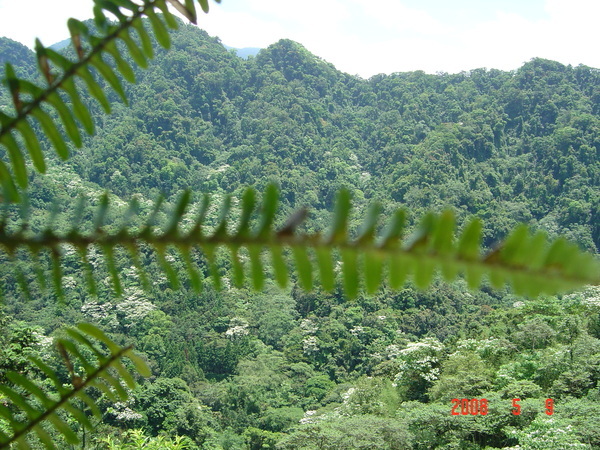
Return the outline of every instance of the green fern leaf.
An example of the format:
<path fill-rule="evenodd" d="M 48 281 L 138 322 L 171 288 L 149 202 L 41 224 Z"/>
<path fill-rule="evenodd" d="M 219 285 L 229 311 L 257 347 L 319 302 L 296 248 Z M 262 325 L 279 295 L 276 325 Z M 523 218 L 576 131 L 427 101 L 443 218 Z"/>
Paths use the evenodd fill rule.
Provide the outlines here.
<path fill-rule="evenodd" d="M 119 35 L 120 39 L 124 41 L 127 47 L 132 58 L 137 65 L 143 68 L 147 68 L 148 62 L 144 53 L 142 49 L 140 49 L 131 37 L 129 33 L 129 30 L 125 30 Z"/>
<path fill-rule="evenodd" d="M 21 153 L 19 146 L 11 134 L 5 134 L 0 142 L 7 148 L 17 183 L 24 189 L 27 185 L 27 173 L 26 169 L 25 162 Z"/>
<path fill-rule="evenodd" d="M 526 226 L 520 225 L 492 251 L 485 253 L 480 244 L 482 224 L 479 220 L 471 221 L 458 238 L 454 238 L 454 217 L 450 211 L 439 214 L 426 214 L 410 237 L 404 238 L 404 211 L 396 211 L 380 238 L 376 237 L 378 206 L 370 208 L 356 239 L 351 238 L 348 228 L 351 205 L 349 194 L 342 192 L 335 207 L 333 225 L 325 239 L 319 233 L 307 234 L 297 231 L 307 211 L 300 211 L 291 215 L 280 230 L 272 229 L 276 214 L 277 190 L 270 184 L 264 193 L 261 208 L 256 204 L 254 191 L 244 192 L 241 203 L 241 216 L 237 224 L 232 224 L 229 216 L 231 197 L 224 198 L 219 219 L 212 233 L 205 233 L 208 198 L 204 197 L 199 214 L 191 228 L 182 226 L 190 200 L 189 193 L 184 194 L 171 214 L 169 223 L 163 228 L 154 226 L 163 200 L 159 198 L 141 229 L 135 231 L 126 224 L 109 233 L 103 228 L 110 206 L 107 194 L 102 197 L 96 211 L 93 231 L 83 234 L 76 225 L 67 234 L 59 234 L 49 225 L 43 233 L 36 235 L 22 227 L 0 227 L 0 244 L 9 256 L 24 247 L 36 254 L 47 248 L 52 256 L 55 286 L 60 296 L 62 275 L 59 249 L 62 244 L 77 249 L 84 267 L 89 267 L 86 250 L 92 245 L 101 247 L 117 295 L 121 293 L 120 272 L 113 253 L 120 247 L 128 250 L 134 265 L 145 277 L 138 250 L 143 247 L 153 248 L 164 271 L 174 287 L 179 287 L 180 277 L 167 256 L 167 249 L 174 249 L 182 256 L 191 283 L 198 291 L 201 287 L 201 279 L 189 253 L 194 248 L 200 250 L 206 257 L 214 284 L 220 288 L 222 270 L 217 264 L 217 252 L 220 248 L 229 249 L 234 285 L 242 285 L 247 270 L 252 284 L 257 290 L 263 286 L 265 277 L 262 251 L 267 250 L 270 255 L 275 279 L 281 287 L 287 283 L 291 269 L 285 257 L 286 249 L 290 249 L 299 285 L 308 290 L 312 288 L 316 272 L 321 285 L 327 290 L 334 290 L 336 274 L 334 254 L 339 254 L 341 259 L 341 280 L 347 295 L 354 298 L 363 287 L 371 293 L 380 287 L 386 271 L 390 286 L 396 290 L 411 276 L 418 287 L 427 288 L 438 271 L 447 280 L 453 280 L 461 272 L 471 287 L 478 287 L 483 277 L 487 275 L 496 287 L 509 282 L 517 294 L 534 296 L 543 293 L 556 293 L 599 282 L 599 264 L 593 255 L 583 252 L 562 238 L 550 243 L 543 233 L 531 234 Z M 245 264 L 239 256 L 243 249 L 248 252 L 249 262 Z M 129 208 L 128 216 L 135 214 L 135 208 Z M 88 280 L 93 278 L 88 268 Z M 254 213 L 256 225 L 252 226 Z M 96 289 L 92 280 L 90 288 Z"/>
<path fill-rule="evenodd" d="M 151 8 L 148 12 L 148 16 L 155 35 L 160 45 L 165 49 L 169 49 L 171 44 L 169 34 L 167 28 L 163 22 L 155 12 Z"/>
<path fill-rule="evenodd" d="M 56 448 L 54 437 L 40 426 L 45 421 L 53 426 L 60 436 L 64 437 L 69 444 L 79 444 L 79 438 L 74 430 L 56 413 L 62 409 L 84 427 L 93 428 L 89 418 L 76 399 L 82 400 L 90 409 L 93 415 L 100 416 L 100 412 L 93 401 L 84 391 L 89 387 L 96 387 L 115 400 L 127 400 L 128 392 L 119 380 L 124 379 L 128 387 L 133 388 L 135 383 L 132 373 L 123 366 L 121 362 L 124 357 L 130 358 L 136 367 L 136 372 L 144 376 L 150 375 L 146 364 L 132 352 L 131 347 L 121 347 L 108 338 L 102 331 L 89 324 L 80 324 L 77 328 L 68 329 L 67 334 L 74 340 L 58 339 L 57 344 L 72 378 L 72 387 L 65 387 L 53 370 L 40 360 L 32 358 L 32 362 L 52 380 L 57 391 L 58 400 L 22 375 L 14 372 L 7 373 L 8 378 L 20 391 L 0 384 L 0 391 L 9 402 L 8 406 L 0 404 L 0 416 L 7 420 L 11 435 L 0 433 L 0 448 L 7 448 L 13 443 L 28 448 L 24 437 L 32 431 L 46 448 Z M 81 376 L 75 372 L 73 361 L 85 369 L 85 375 Z M 108 371 L 113 366 L 121 377 L 117 378 Z M 91 353 L 96 356 L 97 361 L 91 361 L 84 354 Z M 26 414 L 27 420 L 21 421 L 16 413 Z M 40 401 L 36 404 L 30 400 L 31 396 Z M 103 347 L 98 346 L 93 340 L 99 341 Z"/>
<path fill-rule="evenodd" d="M 42 174 L 46 172 L 46 168 L 45 159 L 40 146 L 39 142 L 36 138 L 34 133 L 27 121 L 22 121 L 17 124 L 17 129 L 23 138 L 30 155 L 30 156 L 37 171 Z"/>
<path fill-rule="evenodd" d="M 25 159 L 12 134 L 17 129 L 22 136 L 37 171 L 44 172 L 45 166 L 38 139 L 27 122 L 32 116 L 40 122 L 43 133 L 49 139 L 61 158 L 65 159 L 69 157 L 66 140 L 43 108 L 45 104 L 56 110 L 68 138 L 78 147 L 83 144 L 76 119 L 89 135 L 95 131 L 90 112 L 82 102 L 75 81 L 76 76 L 83 80 L 88 92 L 99 102 L 106 112 L 110 112 L 111 107 L 101 87 L 89 71 L 90 66 L 94 67 L 102 79 L 107 82 L 126 104 L 127 96 L 115 69 L 104 60 L 104 55 L 110 55 L 119 73 L 129 82 L 135 82 L 134 71 L 123 57 L 117 43 L 122 40 L 137 65 L 146 68 L 148 59 L 153 57 L 152 41 L 142 22 L 144 16 L 148 18 L 158 41 L 165 49 L 170 46 L 169 28 L 178 28 L 178 22 L 168 9 L 165 0 L 144 0 L 141 5 L 128 0 L 96 0 L 94 8 L 94 22 L 101 35 L 92 35 L 86 25 L 74 19 L 69 19 L 68 24 L 72 42 L 79 59 L 71 61 L 51 49 L 44 47 L 38 39 L 35 48 L 40 72 L 47 81 L 47 86 L 41 87 L 17 77 L 12 66 L 7 63 L 3 82 L 11 94 L 16 113 L 13 117 L 4 114 L 0 114 L 0 145 L 8 150 L 13 174 L 0 160 L 0 180 L 7 200 L 16 201 L 20 198 L 14 187 L 15 182 L 25 189 L 28 181 Z M 186 0 L 184 5 L 177 0 L 168 1 L 189 20 L 195 23 L 196 15 L 193 1 Z M 132 39 L 130 33 L 135 28 L 141 43 L 141 49 Z M 110 23 L 104 11 L 111 13 L 118 19 L 117 23 Z M 63 90 L 72 101 L 68 106 L 60 95 Z M 203 3 L 203 9 L 208 10 L 208 5 Z"/>

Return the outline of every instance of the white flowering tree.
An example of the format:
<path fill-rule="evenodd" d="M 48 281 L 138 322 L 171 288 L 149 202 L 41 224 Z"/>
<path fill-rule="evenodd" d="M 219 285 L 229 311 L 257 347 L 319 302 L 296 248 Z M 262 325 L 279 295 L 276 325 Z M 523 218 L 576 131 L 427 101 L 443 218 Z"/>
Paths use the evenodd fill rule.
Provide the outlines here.
<path fill-rule="evenodd" d="M 592 447 L 578 440 L 572 425 L 564 424 L 559 420 L 555 418 L 544 417 L 540 415 L 526 428 L 521 430 L 512 430 L 511 433 L 518 439 L 519 445 L 507 450 L 561 450 L 590 448 Z"/>
<path fill-rule="evenodd" d="M 398 352 L 399 370 L 395 379 L 395 383 L 403 394 L 406 399 L 415 400 L 425 400 L 427 391 L 438 378 L 440 373 L 440 357 L 445 346 L 435 338 L 426 338 L 420 341 L 408 343 L 407 347 Z"/>

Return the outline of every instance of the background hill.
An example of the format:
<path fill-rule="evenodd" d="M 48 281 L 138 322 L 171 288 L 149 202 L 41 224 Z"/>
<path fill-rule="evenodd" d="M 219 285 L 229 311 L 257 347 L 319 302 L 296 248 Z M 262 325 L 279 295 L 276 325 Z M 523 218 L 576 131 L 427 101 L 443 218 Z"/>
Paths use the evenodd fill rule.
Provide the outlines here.
<path fill-rule="evenodd" d="M 464 215 L 476 214 L 487 220 L 486 242 L 489 246 L 517 221 L 527 221 L 553 231 L 560 229 L 589 250 L 599 249 L 598 210 L 600 71 L 582 66 L 575 68 L 536 58 L 513 73 L 480 69 L 468 73 L 429 75 L 420 72 L 379 75 L 366 81 L 337 71 L 333 66 L 311 54 L 298 43 L 283 40 L 263 50 L 249 62 L 228 53 L 218 42 L 193 26 L 183 26 L 174 36 L 174 48 L 168 52 L 159 51 L 149 70 L 138 72 L 139 84 L 126 88 L 132 109 L 118 107 L 115 115 L 104 118 L 99 131 L 70 163 L 81 177 L 125 197 L 137 192 L 154 197 L 160 190 L 170 195 L 186 187 L 205 192 L 219 190 L 231 192 L 248 185 L 260 186 L 272 179 L 279 184 L 290 207 L 306 204 L 317 210 L 330 208 L 334 191 L 342 184 L 351 187 L 357 200 L 378 198 L 391 205 L 405 204 L 415 211 L 452 205 Z M 26 63 L 24 71 L 31 72 L 35 63 L 31 52 L 14 42 L 3 53 Z"/>
<path fill-rule="evenodd" d="M 337 448 L 364 441 L 381 448 L 426 448 L 472 442 L 474 448 L 499 448 L 526 442 L 528 434 L 541 429 L 568 442 L 599 445 L 600 322 L 597 289 L 558 298 L 517 299 L 508 290 L 469 292 L 464 283 L 438 284 L 426 293 L 409 286 L 399 292 L 382 291 L 347 304 L 342 295 L 269 288 L 259 295 L 246 289 L 206 290 L 199 296 L 186 287 L 173 293 L 151 258 L 144 262 L 156 273 L 151 292 L 142 293 L 139 279 L 122 258 L 125 297 L 114 299 L 107 283 L 100 282 L 98 298 L 90 298 L 83 287 L 81 269 L 76 263 L 66 268 L 66 302 L 58 307 L 51 294 L 34 292 L 35 299 L 26 304 L 9 273 L 0 273 L 5 289 L 0 358 L 6 369 L 21 363 L 19 352 L 48 352 L 33 336 L 51 335 L 58 326 L 82 320 L 95 322 L 120 339 L 134 342 L 152 364 L 154 377 L 141 386 L 132 405 L 106 405 L 104 433 L 125 439 L 121 430 L 143 426 L 146 434 L 184 435 L 203 448 L 310 448 L 318 442 Z M 485 244 L 490 247 L 520 220 L 553 234 L 562 233 L 594 253 L 600 246 L 600 70 L 534 58 L 515 72 L 479 69 L 459 74 L 395 73 L 364 80 L 341 72 L 294 42 L 282 39 L 246 61 L 226 50 L 217 39 L 192 26 L 183 25 L 174 33 L 171 51 L 158 50 L 147 71 L 136 71 L 137 85 L 125 85 L 130 107 L 115 103 L 113 114 L 105 117 L 92 99 L 85 99 L 96 115 L 97 131 L 67 162 L 54 161 L 47 176 L 34 175 L 31 188 L 32 228 L 47 215 L 53 198 L 69 217 L 80 194 L 95 201 L 105 188 L 124 200 L 136 195 L 144 212 L 161 191 L 170 196 L 186 188 L 219 196 L 253 186 L 260 190 L 271 180 L 280 185 L 284 212 L 306 205 L 313 211 L 306 227 L 325 227 L 337 189 L 349 186 L 360 210 L 376 199 L 388 210 L 405 204 L 416 218 L 426 210 L 452 207 L 461 219 L 476 214 L 485 220 Z M 22 65 L 21 73 L 35 77 L 35 54 L 16 42 L 0 38 L 0 59 Z M 485 418 L 450 416 L 451 398 L 487 398 L 494 413 Z M 556 421 L 552 424 L 543 421 L 546 397 L 556 400 Z M 523 398 L 524 415 L 511 415 L 511 398 Z M 9 108 L 9 95 L 1 91 L 0 109 Z M 102 280 L 104 268 L 92 257 Z M 118 222 L 123 208 L 112 213 Z M 29 329 L 29 340 L 19 338 Z"/>
<path fill-rule="evenodd" d="M 251 56 L 255 56 L 260 52 L 261 48 L 253 47 L 236 48 L 223 44 L 224 47 L 228 50 L 233 50 L 237 56 L 241 57 L 243 59 L 247 59 Z"/>

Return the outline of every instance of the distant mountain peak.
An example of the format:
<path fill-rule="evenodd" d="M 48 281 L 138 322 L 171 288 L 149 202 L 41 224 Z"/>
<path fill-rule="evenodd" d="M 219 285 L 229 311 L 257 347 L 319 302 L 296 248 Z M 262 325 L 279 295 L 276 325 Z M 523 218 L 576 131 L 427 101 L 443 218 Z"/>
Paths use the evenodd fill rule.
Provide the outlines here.
<path fill-rule="evenodd" d="M 57 51 L 59 51 L 68 46 L 71 44 L 71 39 L 69 38 L 63 40 L 53 44 L 49 47 Z"/>
<path fill-rule="evenodd" d="M 251 56 L 253 57 L 257 55 L 262 49 L 257 47 L 248 47 L 240 48 L 229 46 L 225 44 L 222 44 L 228 51 L 233 50 L 237 56 L 243 59 L 247 59 Z"/>

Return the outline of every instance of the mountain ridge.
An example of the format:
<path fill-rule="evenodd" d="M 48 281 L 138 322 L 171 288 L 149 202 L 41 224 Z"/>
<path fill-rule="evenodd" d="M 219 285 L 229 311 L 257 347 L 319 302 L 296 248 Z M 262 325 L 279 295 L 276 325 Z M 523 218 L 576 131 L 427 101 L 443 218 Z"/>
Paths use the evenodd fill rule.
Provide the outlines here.
<path fill-rule="evenodd" d="M 288 208 L 304 203 L 316 206 L 317 222 L 332 205 L 335 190 L 343 184 L 354 188 L 360 206 L 377 197 L 396 206 L 407 204 L 418 211 L 446 206 L 457 207 L 462 214 L 481 214 L 497 227 L 503 211 L 514 210 L 506 225 L 487 232 L 486 242 L 491 245 L 509 225 L 523 219 L 543 226 L 546 220 L 560 227 L 576 216 L 583 221 L 579 239 L 586 248 L 598 249 L 598 231 L 592 219 L 596 196 L 588 191 L 598 183 L 593 155 L 598 153 L 599 70 L 583 66 L 573 67 L 542 59 L 534 59 L 513 72 L 478 68 L 467 73 L 430 75 L 420 71 L 380 75 L 365 80 L 338 71 L 333 65 L 315 56 L 298 43 L 284 39 L 262 50 L 256 57 L 246 61 L 229 53 L 217 39 L 188 24 L 174 32 L 171 52 L 159 50 L 148 71 L 137 70 L 139 84 L 125 87 L 132 106 L 130 110 L 118 108 L 117 116 L 100 119 L 105 125 L 69 163 L 81 169 L 83 178 L 123 195 L 132 195 L 113 174 L 121 173 L 134 188 L 155 196 L 160 189 L 170 193 L 186 187 L 203 191 L 219 190 L 234 191 L 250 183 L 260 190 L 268 179 L 281 185 Z M 521 210 L 510 203 L 515 199 L 499 188 L 516 176 L 523 181 L 509 189 L 528 206 Z M 154 153 L 133 148 L 119 137 L 124 134 L 135 141 L 144 136 Z M 533 197 L 540 182 L 549 177 L 543 206 Z M 101 149 L 106 138 L 118 144 L 111 155 Z M 477 185 L 487 199 L 483 203 L 470 192 Z M 421 163 L 424 157 L 444 160 L 446 165 Z M 577 175 L 586 181 L 575 195 L 574 180 Z M 568 191 L 570 201 L 555 201 Z"/>

